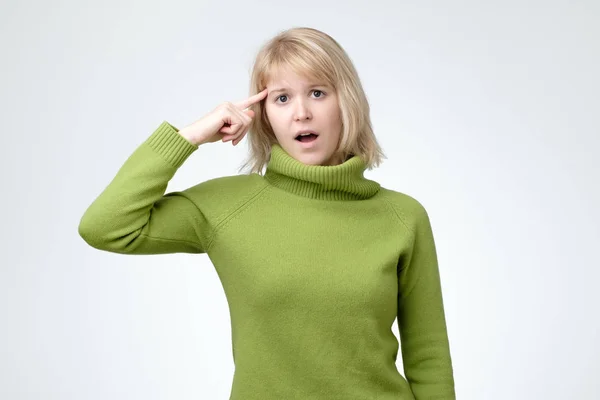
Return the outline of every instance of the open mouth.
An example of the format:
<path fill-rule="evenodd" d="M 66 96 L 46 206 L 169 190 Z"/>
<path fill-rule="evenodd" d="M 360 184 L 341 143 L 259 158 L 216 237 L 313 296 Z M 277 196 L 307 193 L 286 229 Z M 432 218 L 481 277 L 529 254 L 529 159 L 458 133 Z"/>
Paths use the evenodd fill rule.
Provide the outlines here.
<path fill-rule="evenodd" d="M 317 134 L 313 133 L 303 133 L 305 134 L 301 134 L 296 137 L 295 140 L 305 143 L 308 143 L 314 141 L 318 136 Z"/>

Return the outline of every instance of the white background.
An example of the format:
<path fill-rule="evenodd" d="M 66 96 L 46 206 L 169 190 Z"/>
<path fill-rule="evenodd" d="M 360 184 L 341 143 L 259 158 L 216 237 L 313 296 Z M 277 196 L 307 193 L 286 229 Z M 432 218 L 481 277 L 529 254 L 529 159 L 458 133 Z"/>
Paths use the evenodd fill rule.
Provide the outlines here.
<path fill-rule="evenodd" d="M 599 243 L 600 59 L 600 4 L 596 1 L 346 1 L 244 1 L 228 2 L 72 1 L 2 1 L 0 16 L 2 59 L 0 70 L 2 209 L 0 289 L 0 399 L 181 399 L 228 399 L 233 371 L 228 306 L 218 278 L 206 255 L 127 256 L 101 252 L 86 245 L 76 232 L 80 217 L 133 151 L 164 119 L 180 128 L 194 121 L 223 101 L 246 98 L 253 55 L 263 43 L 279 31 L 294 26 L 309 26 L 328 32 L 347 50 L 358 70 L 370 102 L 374 129 L 388 157 L 381 167 L 365 174 L 388 188 L 415 196 L 428 209 L 436 238 L 458 398 L 464 400 L 549 399 L 600 399 L 599 266 L 596 249 Z M 213 177 L 235 174 L 247 151 L 245 140 L 239 147 L 215 142 L 199 149 L 178 172 L 167 190 L 179 190 Z"/>

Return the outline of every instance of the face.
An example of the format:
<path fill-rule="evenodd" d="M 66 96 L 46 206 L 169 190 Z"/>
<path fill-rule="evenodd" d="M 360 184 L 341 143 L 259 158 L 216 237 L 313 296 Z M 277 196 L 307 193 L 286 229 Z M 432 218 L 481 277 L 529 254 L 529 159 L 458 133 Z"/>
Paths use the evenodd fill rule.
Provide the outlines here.
<path fill-rule="evenodd" d="M 278 142 L 285 151 L 300 162 L 309 165 L 336 165 L 342 162 L 341 157 L 336 152 L 342 129 L 341 115 L 338 102 L 337 95 L 331 86 L 296 74 L 288 70 L 282 70 L 267 83 L 268 94 L 265 100 L 265 111 Z M 299 135 L 304 130 L 317 134 L 300 139 Z"/>

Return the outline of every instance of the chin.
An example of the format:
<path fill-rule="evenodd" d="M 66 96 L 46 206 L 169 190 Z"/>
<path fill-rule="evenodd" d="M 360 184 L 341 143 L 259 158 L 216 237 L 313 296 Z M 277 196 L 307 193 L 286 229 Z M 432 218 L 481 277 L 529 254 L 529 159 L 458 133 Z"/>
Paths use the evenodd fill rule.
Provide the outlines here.
<path fill-rule="evenodd" d="M 330 157 L 326 155 L 316 153 L 314 154 L 299 154 L 295 156 L 296 159 L 304 164 L 309 165 L 322 165 L 329 161 Z"/>
<path fill-rule="evenodd" d="M 320 165 L 324 162 L 319 158 L 317 159 L 313 157 L 299 157 L 298 160 L 304 164 L 309 165 Z"/>
<path fill-rule="evenodd" d="M 306 151 L 297 148 L 297 144 L 293 143 L 287 144 L 282 146 L 285 151 L 289 154 L 295 159 L 300 162 L 307 165 L 322 165 L 325 163 L 329 162 L 332 156 L 329 151 L 320 150 Z"/>

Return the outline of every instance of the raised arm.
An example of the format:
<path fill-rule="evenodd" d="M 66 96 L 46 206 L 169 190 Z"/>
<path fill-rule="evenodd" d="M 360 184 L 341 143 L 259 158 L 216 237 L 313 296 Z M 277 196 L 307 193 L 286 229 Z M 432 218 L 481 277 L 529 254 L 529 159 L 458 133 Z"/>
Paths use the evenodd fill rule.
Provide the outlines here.
<path fill-rule="evenodd" d="M 109 184 L 87 209 L 81 219 L 78 230 L 81 237 L 94 248 L 117 253 L 130 254 L 193 253 L 202 253 L 206 251 L 206 245 L 211 234 L 211 228 L 201 210 L 188 198 L 186 191 L 164 194 L 168 183 L 180 166 L 197 148 L 178 133 L 178 130 L 165 121 L 129 157 Z"/>
<path fill-rule="evenodd" d="M 180 131 L 165 121 L 135 151 L 127 160 L 110 183 L 85 212 L 80 222 L 78 230 L 81 237 L 90 245 L 99 249 L 117 253 L 131 254 L 192 253 L 205 253 L 210 245 L 214 229 L 202 208 L 215 197 L 202 191 L 209 189 L 211 185 L 198 185 L 181 192 L 165 193 L 168 183 L 185 160 L 201 145 L 219 140 L 237 145 L 245 135 L 255 114 L 249 107 L 266 98 L 267 89 L 236 103 L 224 102 L 198 120 Z"/>

